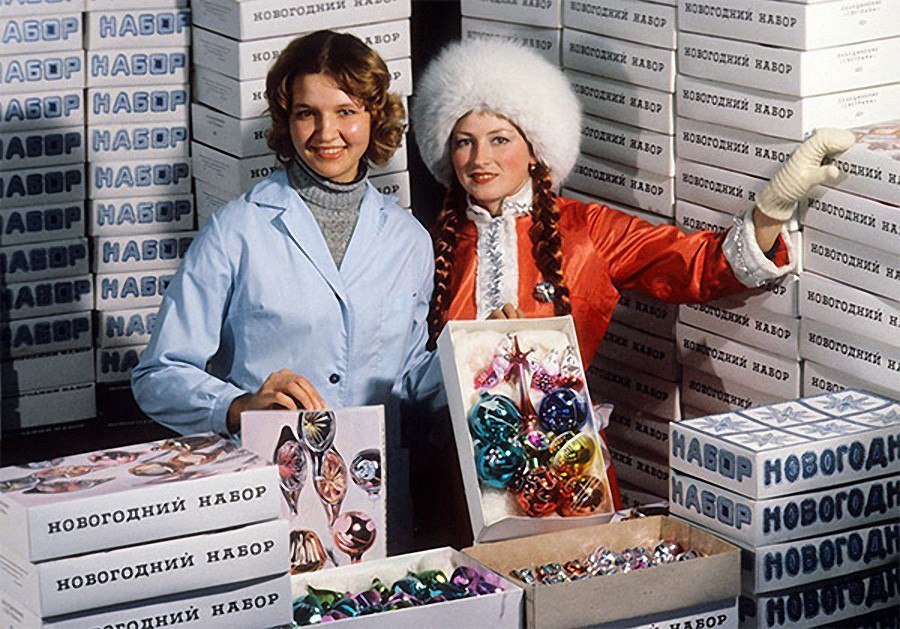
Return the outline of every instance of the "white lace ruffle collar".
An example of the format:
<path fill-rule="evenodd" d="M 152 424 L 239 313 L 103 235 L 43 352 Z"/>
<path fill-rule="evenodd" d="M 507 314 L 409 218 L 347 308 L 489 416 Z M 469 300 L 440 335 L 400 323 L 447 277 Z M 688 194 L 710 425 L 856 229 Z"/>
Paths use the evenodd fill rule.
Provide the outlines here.
<path fill-rule="evenodd" d="M 517 192 L 501 201 L 501 210 L 498 216 L 491 216 L 487 210 L 472 203 L 470 198 L 466 216 L 475 223 L 478 234 L 477 249 L 476 302 L 478 319 L 483 319 L 494 310 L 509 302 L 518 308 L 518 254 L 516 223 L 517 218 L 531 213 L 533 197 L 532 183 L 530 179 Z"/>

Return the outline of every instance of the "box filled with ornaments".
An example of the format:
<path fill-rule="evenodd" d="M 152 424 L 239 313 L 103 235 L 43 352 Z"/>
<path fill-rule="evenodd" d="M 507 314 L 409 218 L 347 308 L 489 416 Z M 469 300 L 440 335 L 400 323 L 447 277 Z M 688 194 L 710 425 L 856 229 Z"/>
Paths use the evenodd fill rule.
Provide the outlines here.
<path fill-rule="evenodd" d="M 609 521 L 614 509 L 606 472 L 606 465 L 587 387 L 572 317 L 560 318 L 449 322 L 437 342 L 475 542 L 483 542 Z"/>

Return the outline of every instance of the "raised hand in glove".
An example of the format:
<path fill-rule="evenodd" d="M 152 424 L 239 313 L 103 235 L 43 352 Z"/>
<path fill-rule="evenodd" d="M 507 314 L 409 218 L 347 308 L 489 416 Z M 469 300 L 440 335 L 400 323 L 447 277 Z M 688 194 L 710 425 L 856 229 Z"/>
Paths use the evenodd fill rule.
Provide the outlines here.
<path fill-rule="evenodd" d="M 787 162 L 773 177 L 757 197 L 757 207 L 760 212 L 774 221 L 783 222 L 789 220 L 797 204 L 814 186 L 836 180 L 839 174 L 838 168 L 833 165 L 822 166 L 822 161 L 825 157 L 834 155 L 849 149 L 855 142 L 855 135 L 848 130 L 829 128 L 818 130 L 798 147 Z"/>

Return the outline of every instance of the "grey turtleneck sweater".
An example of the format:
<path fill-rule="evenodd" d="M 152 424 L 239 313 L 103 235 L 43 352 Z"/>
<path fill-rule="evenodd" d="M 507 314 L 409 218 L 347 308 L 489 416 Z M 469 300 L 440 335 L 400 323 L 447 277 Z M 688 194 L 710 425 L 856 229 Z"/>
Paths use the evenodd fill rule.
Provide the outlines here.
<path fill-rule="evenodd" d="M 323 235 L 329 250 L 338 268 L 340 267 L 360 213 L 361 203 L 366 191 L 365 179 L 366 169 L 361 164 L 359 173 L 354 181 L 347 183 L 340 183 L 323 177 L 311 169 L 301 159 L 296 159 L 286 168 L 290 183 L 310 209 Z"/>

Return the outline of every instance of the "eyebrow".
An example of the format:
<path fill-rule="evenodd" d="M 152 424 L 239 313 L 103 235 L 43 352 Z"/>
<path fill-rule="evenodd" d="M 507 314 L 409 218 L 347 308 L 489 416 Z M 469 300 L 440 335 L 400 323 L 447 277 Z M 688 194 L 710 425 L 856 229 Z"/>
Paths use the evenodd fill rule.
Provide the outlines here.
<path fill-rule="evenodd" d="M 495 134 L 500 133 L 509 133 L 514 131 L 513 129 L 503 128 L 495 129 L 487 132 L 487 135 Z M 469 132 L 463 131 L 457 131 L 454 135 L 463 135 L 472 137 L 474 134 Z"/>

